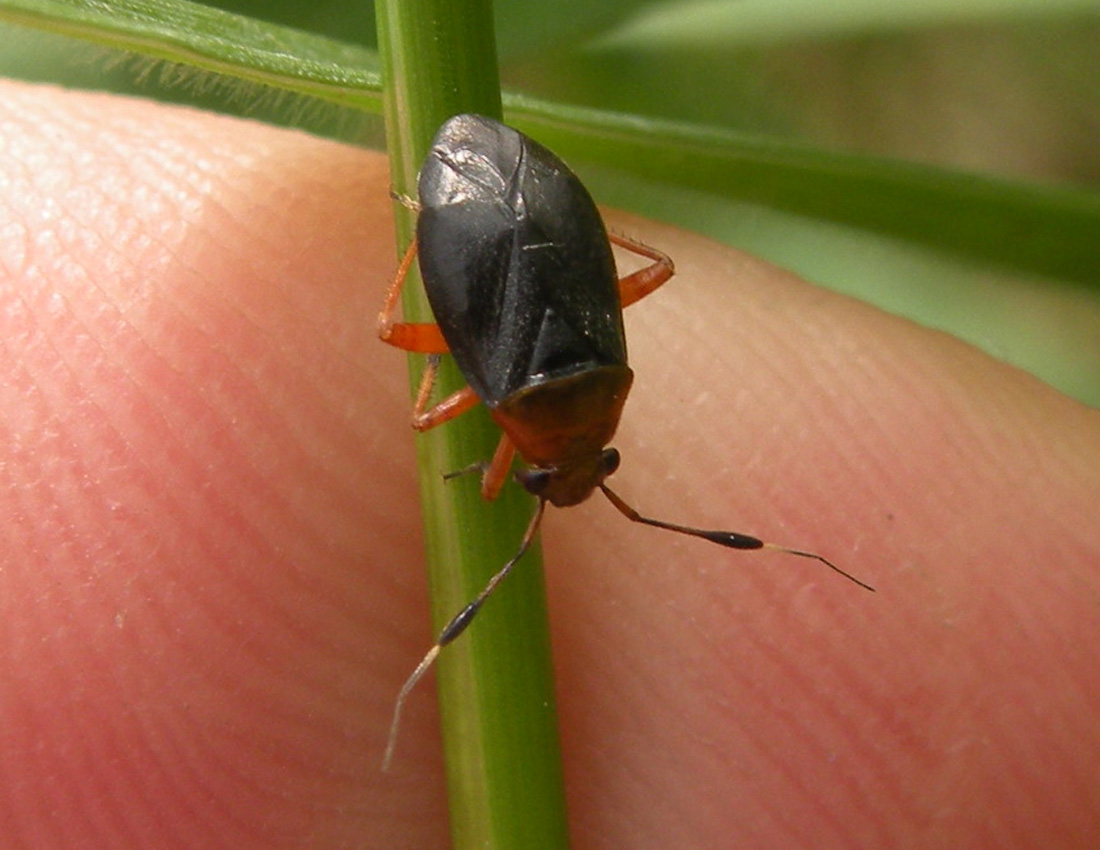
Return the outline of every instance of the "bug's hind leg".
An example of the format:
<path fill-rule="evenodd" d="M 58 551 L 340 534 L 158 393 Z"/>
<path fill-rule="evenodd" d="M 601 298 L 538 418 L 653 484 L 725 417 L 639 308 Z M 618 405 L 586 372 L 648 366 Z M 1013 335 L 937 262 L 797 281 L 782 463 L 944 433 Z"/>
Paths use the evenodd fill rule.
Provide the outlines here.
<path fill-rule="evenodd" d="M 610 241 L 626 250 L 653 261 L 651 264 L 620 279 L 619 286 L 621 308 L 625 308 L 650 294 L 670 279 L 675 273 L 674 264 L 670 257 L 662 252 L 636 240 L 614 234 L 608 234 Z"/>
<path fill-rule="evenodd" d="M 378 334 L 381 340 L 398 348 L 408 351 L 431 354 L 447 353 L 449 349 L 443 338 L 438 325 L 430 323 L 410 323 L 396 320 L 397 305 L 409 271 L 417 254 L 417 241 L 414 237 L 406 252 L 391 283 L 377 321 Z"/>

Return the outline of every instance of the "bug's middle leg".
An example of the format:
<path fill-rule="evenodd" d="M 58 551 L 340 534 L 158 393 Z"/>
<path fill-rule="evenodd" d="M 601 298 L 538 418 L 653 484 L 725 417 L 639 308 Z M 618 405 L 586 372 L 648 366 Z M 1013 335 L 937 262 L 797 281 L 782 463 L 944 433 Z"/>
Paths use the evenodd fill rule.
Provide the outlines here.
<path fill-rule="evenodd" d="M 412 417 L 413 428 L 420 432 L 427 431 L 464 413 L 476 405 L 480 400 L 473 389 L 468 385 L 450 395 L 433 405 L 428 404 L 434 386 L 440 362 L 440 354 L 431 354 L 422 376 L 414 406 Z"/>
<path fill-rule="evenodd" d="M 378 318 L 378 333 L 381 340 L 404 350 L 429 354 L 429 360 L 419 386 L 412 416 L 412 426 L 418 431 L 423 432 L 451 420 L 476 405 L 479 399 L 470 386 L 458 390 L 434 405 L 429 404 L 439 366 L 439 355 L 447 352 L 448 348 L 437 325 L 426 323 L 413 323 L 397 321 L 395 317 L 400 296 L 413 261 L 417 254 L 417 241 L 414 237 L 391 283 Z"/>

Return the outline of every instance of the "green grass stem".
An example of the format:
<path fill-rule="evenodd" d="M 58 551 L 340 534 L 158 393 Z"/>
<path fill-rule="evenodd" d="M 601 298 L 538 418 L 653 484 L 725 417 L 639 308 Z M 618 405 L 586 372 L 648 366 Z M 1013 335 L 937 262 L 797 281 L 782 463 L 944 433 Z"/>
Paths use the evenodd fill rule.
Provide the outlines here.
<path fill-rule="evenodd" d="M 568 845 L 544 584 L 538 552 L 529 552 L 463 635 L 442 651 L 437 670 L 454 845 L 458 849 L 562 848 Z M 378 3 L 380 51 L 383 61 L 385 111 L 393 187 L 402 195 L 415 196 L 416 173 L 440 124 L 453 114 L 472 111 L 499 117 L 500 99 L 490 3 L 485 0 L 384 0 Z M 500 433 L 481 408 L 418 437 L 418 454 L 434 627 L 438 630 L 481 590 L 491 575 L 513 555 L 535 507 L 532 499 L 516 487 L 507 487 L 501 499 L 489 505 L 481 499 L 476 475 L 443 482 L 442 474 L 490 458 Z M 430 312 L 417 281 L 406 287 L 404 311 L 409 320 L 430 321 Z M 402 253 L 412 233 L 413 213 L 397 204 L 399 248 Z M 463 384 L 452 367 L 441 372 L 440 396 Z M 409 356 L 411 388 L 415 392 L 424 363 L 422 354 Z"/>

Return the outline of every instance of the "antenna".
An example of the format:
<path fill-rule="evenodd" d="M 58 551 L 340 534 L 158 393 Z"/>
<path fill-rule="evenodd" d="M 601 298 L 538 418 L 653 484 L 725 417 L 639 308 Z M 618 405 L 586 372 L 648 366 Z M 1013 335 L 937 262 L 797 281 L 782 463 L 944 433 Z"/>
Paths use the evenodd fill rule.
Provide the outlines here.
<path fill-rule="evenodd" d="M 545 511 L 546 500 L 540 498 L 535 512 L 527 528 L 516 552 L 490 580 L 476 598 L 468 604 L 443 628 L 435 642 L 400 689 L 395 706 L 382 765 L 382 771 L 388 770 L 396 744 L 402 708 L 410 692 L 431 667 L 443 647 L 457 638 L 469 625 L 484 603 L 530 547 Z"/>
<path fill-rule="evenodd" d="M 642 516 L 604 484 L 600 483 L 599 488 L 620 513 L 632 521 L 703 539 L 730 548 L 742 550 L 756 550 L 765 548 L 785 552 L 789 554 L 817 560 L 847 579 L 868 591 L 875 592 L 873 587 L 841 569 L 821 555 L 766 542 L 751 536 L 735 532 L 706 530 L 674 524 Z"/>
<path fill-rule="evenodd" d="M 507 576 L 530 547 L 545 512 L 546 498 L 540 498 L 535 512 L 514 555 L 491 578 L 475 599 L 468 604 L 443 628 L 435 642 L 400 689 L 395 705 L 382 766 L 383 771 L 388 770 L 396 746 L 402 710 L 411 691 L 434 664 L 443 647 L 455 640 L 470 624 L 484 603 Z M 730 548 L 741 550 L 771 549 L 797 556 L 816 560 L 855 584 L 871 592 L 875 589 L 820 555 L 763 541 L 755 537 L 737 532 L 708 530 L 684 526 L 642 516 L 604 484 L 600 483 L 598 487 L 617 510 L 632 521 L 699 538 Z"/>

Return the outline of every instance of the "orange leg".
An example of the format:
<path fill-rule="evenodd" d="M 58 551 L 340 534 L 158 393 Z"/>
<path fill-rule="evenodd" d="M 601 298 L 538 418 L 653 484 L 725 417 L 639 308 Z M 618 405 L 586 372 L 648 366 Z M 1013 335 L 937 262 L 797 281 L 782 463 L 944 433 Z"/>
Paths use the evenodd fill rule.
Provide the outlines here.
<path fill-rule="evenodd" d="M 429 354 L 438 354 L 447 353 L 449 349 L 437 325 L 429 323 L 412 323 L 395 321 L 397 306 L 408 272 L 417 253 L 417 240 L 414 238 L 401 262 L 390 287 L 378 318 L 377 326 L 380 339 L 403 350 Z"/>
<path fill-rule="evenodd" d="M 479 398 L 470 386 L 460 389 L 433 406 L 428 405 L 438 370 L 440 354 L 448 352 L 448 348 L 437 325 L 426 323 L 410 323 L 394 321 L 400 294 L 417 251 L 417 243 L 415 237 L 402 260 L 388 291 L 378 318 L 378 333 L 381 340 L 404 350 L 429 354 L 430 358 L 419 387 L 412 417 L 412 426 L 418 431 L 426 431 L 454 418 L 478 404 Z"/>
<path fill-rule="evenodd" d="M 472 388 L 468 385 L 450 395 L 433 406 L 429 407 L 428 402 L 435 382 L 440 360 L 438 355 L 431 355 L 421 380 L 413 410 L 412 421 L 413 428 L 421 433 L 453 419 L 475 406 L 480 400 Z"/>
<path fill-rule="evenodd" d="M 482 477 L 481 490 L 482 498 L 488 501 L 496 500 L 508 478 L 516 450 L 514 445 L 506 434 L 502 434 L 494 455 Z"/>
<path fill-rule="evenodd" d="M 491 460 L 487 462 L 478 462 L 461 469 L 448 473 L 443 476 L 446 481 L 476 472 L 481 475 L 481 497 L 487 501 L 493 501 L 498 497 L 509 476 L 516 451 L 515 446 L 507 435 L 503 433 Z"/>
<path fill-rule="evenodd" d="M 619 286 L 621 307 L 625 308 L 650 294 L 671 278 L 675 271 L 673 262 L 666 254 L 633 239 L 609 233 L 610 241 L 631 252 L 652 260 L 652 264 L 620 279 Z"/>

